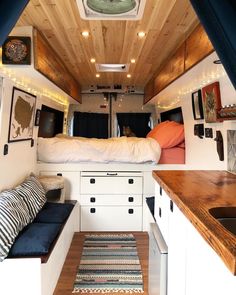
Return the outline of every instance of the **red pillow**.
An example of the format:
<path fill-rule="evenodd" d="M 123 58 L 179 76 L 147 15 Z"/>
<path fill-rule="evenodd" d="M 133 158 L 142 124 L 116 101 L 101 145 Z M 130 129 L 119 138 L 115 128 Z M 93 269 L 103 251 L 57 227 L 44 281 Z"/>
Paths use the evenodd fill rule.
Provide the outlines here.
<path fill-rule="evenodd" d="M 161 148 L 171 148 L 178 145 L 184 141 L 184 125 L 173 121 L 166 121 L 164 122 L 159 124 L 154 127 L 147 135 L 147 137 L 150 137 L 155 139 L 160 144 Z"/>

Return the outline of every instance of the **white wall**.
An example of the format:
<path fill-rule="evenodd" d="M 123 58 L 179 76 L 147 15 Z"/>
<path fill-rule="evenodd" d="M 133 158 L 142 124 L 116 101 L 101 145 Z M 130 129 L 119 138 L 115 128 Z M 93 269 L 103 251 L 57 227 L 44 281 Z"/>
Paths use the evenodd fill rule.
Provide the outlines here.
<path fill-rule="evenodd" d="M 116 113 L 121 112 L 125 113 L 140 112 L 150 112 L 155 123 L 156 119 L 156 115 L 154 106 L 148 105 L 143 106 L 143 95 L 133 94 L 118 94 L 117 99 L 112 101 L 112 113 L 113 121 L 112 119 L 113 127 L 113 136 L 117 136 L 116 129 L 117 124 L 116 117 Z M 69 121 L 68 125 L 71 126 L 71 121 L 73 117 L 73 113 L 76 111 L 85 112 L 109 113 L 109 107 L 108 103 L 104 99 L 104 94 L 82 94 L 82 105 L 70 105 L 69 110 L 68 117 L 68 121 Z M 104 106 L 105 104 L 106 108 L 102 108 L 99 106 Z"/>
<path fill-rule="evenodd" d="M 9 188 L 24 179 L 24 177 L 30 173 L 35 171 L 36 159 L 36 147 L 31 147 L 31 141 L 24 141 L 8 143 L 9 122 L 10 118 L 10 112 L 12 96 L 12 89 L 14 85 L 9 80 L 5 79 L 3 81 L 3 88 L 1 94 L 0 124 L 0 147 L 1 151 L 0 156 L 0 190 L 7 188 Z M 4 156 L 3 153 L 4 144 L 8 144 L 8 154 Z M 33 136 L 36 140 L 36 128 L 34 126 Z"/>
<path fill-rule="evenodd" d="M 185 74 L 170 85 L 150 101 L 149 103 L 155 106 L 158 115 L 161 112 L 181 106 L 183 111 L 186 146 L 186 169 L 216 169 L 223 170 L 227 169 L 227 129 L 234 130 L 236 129 L 236 121 L 225 121 L 221 123 L 207 123 L 203 120 L 194 120 L 192 110 L 192 101 L 191 94 L 195 91 L 212 82 L 219 81 L 220 85 L 221 97 L 222 105 L 231 104 L 236 103 L 236 92 L 225 72 L 222 65 L 217 65 L 213 64 L 214 60 L 218 59 L 216 53 L 213 53 Z M 213 139 L 209 138 L 205 138 L 201 139 L 193 135 L 194 125 L 199 123 L 204 123 L 204 127 L 213 128 Z M 224 141 L 224 151 L 225 161 L 219 161 L 218 155 L 216 149 L 216 142 L 213 140 L 216 134 L 216 130 L 220 130 L 222 133 Z"/>

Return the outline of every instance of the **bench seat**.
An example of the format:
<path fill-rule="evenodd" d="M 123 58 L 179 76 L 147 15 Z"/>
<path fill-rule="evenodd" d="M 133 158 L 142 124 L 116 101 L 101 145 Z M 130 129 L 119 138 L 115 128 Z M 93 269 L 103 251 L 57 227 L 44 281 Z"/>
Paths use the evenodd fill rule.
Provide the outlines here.
<path fill-rule="evenodd" d="M 0 294 L 6 294 L 10 295 L 16 294 L 33 295 L 52 295 L 58 279 L 68 251 L 73 237 L 74 232 L 79 231 L 79 204 L 70 200 L 67 204 L 55 204 L 51 205 L 46 203 L 33 222 L 25 228 L 16 240 L 9 254 L 9 257 L 0 263 L 0 275 L 1 279 L 0 290 Z M 46 245 L 48 247 L 47 251 L 41 247 Z M 48 241 L 45 236 L 46 231 L 48 235 Z M 36 250 L 41 254 L 36 255 Z M 55 210 L 54 214 L 51 213 Z M 65 210 L 62 209 L 64 206 Z"/>

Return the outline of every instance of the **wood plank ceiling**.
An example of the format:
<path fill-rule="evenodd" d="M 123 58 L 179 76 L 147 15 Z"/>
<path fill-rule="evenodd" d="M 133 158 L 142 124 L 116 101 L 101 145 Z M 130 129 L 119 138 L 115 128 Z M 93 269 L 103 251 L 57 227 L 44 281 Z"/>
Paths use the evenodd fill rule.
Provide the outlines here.
<path fill-rule="evenodd" d="M 86 87 L 89 85 L 103 85 L 114 84 L 133 85 L 137 87 L 144 87 L 146 84 L 158 71 L 170 54 L 174 52 L 178 46 L 189 34 L 196 26 L 199 22 L 191 6 L 189 0 L 146 0 L 146 5 L 142 19 L 138 21 L 90 21 L 81 19 L 75 0 L 31 0 L 19 20 L 16 26 L 32 25 L 44 34 L 57 53 L 61 56 L 69 70 L 82 87 Z M 131 58 L 136 59 L 136 63 L 130 65 L 130 70 L 131 78 L 127 78 L 127 73 L 101 73 L 100 78 L 96 78 L 96 66 L 89 61 L 93 56 L 98 63 L 130 63 Z M 84 30 L 90 31 L 90 36 L 86 39 L 80 34 Z M 139 39 L 137 35 L 138 31 L 143 31 L 147 34 L 143 39 Z"/>

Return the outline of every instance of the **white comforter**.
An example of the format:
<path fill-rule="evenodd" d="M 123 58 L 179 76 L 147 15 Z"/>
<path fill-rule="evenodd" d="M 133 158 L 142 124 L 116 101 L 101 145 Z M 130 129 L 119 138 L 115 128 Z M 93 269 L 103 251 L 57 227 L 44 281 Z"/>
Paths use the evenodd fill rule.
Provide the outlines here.
<path fill-rule="evenodd" d="M 68 138 L 58 137 L 51 138 L 38 138 L 38 159 L 39 161 L 55 163 L 76 162 L 103 162 L 101 163 L 114 162 L 138 163 L 151 162 L 158 162 L 161 154 L 161 149 L 158 143 L 154 139 L 150 138 L 122 137 L 102 139 L 75 137 Z"/>

